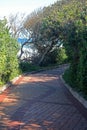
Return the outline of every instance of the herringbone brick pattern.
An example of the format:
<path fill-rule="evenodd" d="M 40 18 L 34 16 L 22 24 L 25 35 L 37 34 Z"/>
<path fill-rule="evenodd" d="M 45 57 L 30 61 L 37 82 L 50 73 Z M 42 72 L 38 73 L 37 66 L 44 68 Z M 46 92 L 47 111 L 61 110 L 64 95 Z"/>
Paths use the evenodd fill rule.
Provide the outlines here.
<path fill-rule="evenodd" d="M 5 97 L 4 95 L 4 100 L 1 102 L 0 107 L 0 130 L 87 130 L 87 121 L 86 117 L 84 117 L 79 109 L 75 106 L 73 102 L 67 94 L 66 89 L 62 83 L 59 77 L 62 72 L 64 72 L 64 68 L 62 66 L 61 68 L 47 71 L 41 72 L 36 74 L 28 75 L 27 75 L 18 80 L 15 84 L 13 88 L 9 89 L 9 90 Z M 86 113 L 84 114 L 87 114 L 87 111 L 85 111 Z M 0 95 L 1 96 L 4 94 Z"/>

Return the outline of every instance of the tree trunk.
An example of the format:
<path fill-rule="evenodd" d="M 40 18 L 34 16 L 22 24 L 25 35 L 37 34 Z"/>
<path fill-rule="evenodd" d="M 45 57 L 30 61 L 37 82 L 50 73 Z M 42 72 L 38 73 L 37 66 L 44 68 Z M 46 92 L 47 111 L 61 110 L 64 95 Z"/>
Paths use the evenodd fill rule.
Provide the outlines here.
<path fill-rule="evenodd" d="M 38 65 L 42 65 L 41 64 L 43 61 L 45 57 L 49 52 L 50 50 L 51 52 L 51 48 L 52 49 L 54 45 L 54 41 L 53 41 L 50 46 L 48 46 L 46 50 L 41 57 L 40 62 L 39 60 Z"/>

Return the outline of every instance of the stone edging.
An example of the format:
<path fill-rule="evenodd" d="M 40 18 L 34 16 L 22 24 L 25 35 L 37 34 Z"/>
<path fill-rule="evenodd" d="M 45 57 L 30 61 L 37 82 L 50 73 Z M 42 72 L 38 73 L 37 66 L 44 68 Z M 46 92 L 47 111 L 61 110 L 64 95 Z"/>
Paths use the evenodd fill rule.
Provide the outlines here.
<path fill-rule="evenodd" d="M 63 83 L 74 97 L 87 109 L 87 100 L 85 100 L 82 96 L 78 95 L 80 94 L 78 93 L 71 88 L 65 81 L 62 77 L 62 74 L 60 77 Z"/>

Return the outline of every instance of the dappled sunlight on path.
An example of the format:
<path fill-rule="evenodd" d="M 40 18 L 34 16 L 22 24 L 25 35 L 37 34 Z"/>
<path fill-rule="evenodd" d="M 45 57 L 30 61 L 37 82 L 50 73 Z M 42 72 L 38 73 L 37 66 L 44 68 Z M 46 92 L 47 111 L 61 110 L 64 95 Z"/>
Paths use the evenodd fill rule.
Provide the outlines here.
<path fill-rule="evenodd" d="M 51 81 L 57 79 L 58 79 L 58 77 L 54 77 L 50 76 L 50 77 L 46 75 L 41 76 L 39 75 L 40 76 L 37 75 L 35 76 L 30 76 L 32 77 L 25 76 L 23 80 L 25 82 L 44 82 Z"/>
<path fill-rule="evenodd" d="M 1 94 L 0 96 L 4 96 L 2 95 L 5 94 L 5 95 L 0 105 L 0 130 L 73 130 L 85 130 L 87 127 L 87 121 L 78 110 L 67 96 L 63 85 L 60 80 L 59 75 L 63 73 L 64 70 L 62 68 L 58 68 L 60 69 L 56 69 L 42 72 L 36 74 L 32 74 L 23 76 L 14 84 L 13 88 L 9 89 L 4 93 Z"/>

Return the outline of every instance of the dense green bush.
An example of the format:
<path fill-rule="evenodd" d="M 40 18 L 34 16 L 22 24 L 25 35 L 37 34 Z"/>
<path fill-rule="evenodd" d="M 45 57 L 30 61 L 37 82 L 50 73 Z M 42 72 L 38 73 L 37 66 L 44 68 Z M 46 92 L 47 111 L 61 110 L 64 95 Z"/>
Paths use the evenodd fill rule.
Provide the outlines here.
<path fill-rule="evenodd" d="M 60 47 L 53 50 L 53 51 L 47 54 L 41 65 L 42 66 L 48 66 L 52 64 L 52 65 L 59 64 L 67 63 L 68 62 L 68 58 L 66 54 L 65 48 L 64 47 Z"/>
<path fill-rule="evenodd" d="M 65 31 L 64 29 L 65 37 L 65 43 L 64 45 L 67 52 L 67 54 L 70 60 L 70 66 L 69 70 L 67 74 L 68 80 L 69 78 L 69 82 L 73 87 L 77 88 L 77 90 L 84 92 L 86 95 L 87 93 L 87 11 L 86 2 L 85 0 L 83 1 L 77 1 L 76 5 L 72 0 L 71 3 L 72 3 L 71 7 L 72 9 L 73 5 L 75 5 L 73 9 L 72 10 L 73 17 L 70 16 L 70 13 L 68 13 L 69 18 L 64 26 L 65 26 Z M 69 5 L 66 7 L 69 8 Z M 75 16 L 74 14 L 75 12 Z"/>
<path fill-rule="evenodd" d="M 83 91 L 84 91 L 85 94 L 87 94 L 87 30 L 85 30 L 84 34 L 82 31 L 81 35 L 83 35 L 83 40 L 82 38 L 83 42 L 80 43 L 83 43 L 79 46 L 81 46 L 79 50 L 79 60 L 77 70 L 77 75 L 78 73 L 77 77 L 77 81 L 79 88 Z"/>
<path fill-rule="evenodd" d="M 40 69 L 40 67 L 36 65 L 34 65 L 29 62 L 20 62 L 19 64 L 20 70 L 23 72 L 21 73 L 34 71 Z"/>
<path fill-rule="evenodd" d="M 68 60 L 68 56 L 67 58 L 66 52 L 64 47 L 60 47 L 62 48 L 59 48 L 57 53 L 56 60 L 58 64 L 62 64 L 67 62 Z"/>
<path fill-rule="evenodd" d="M 6 82 L 10 80 L 14 77 L 17 76 L 18 72 L 19 74 L 19 68 L 17 56 L 18 49 L 18 45 L 15 39 L 14 39 L 10 36 L 8 28 L 6 26 L 6 20 L 0 20 L 0 84 L 6 83 Z"/>

